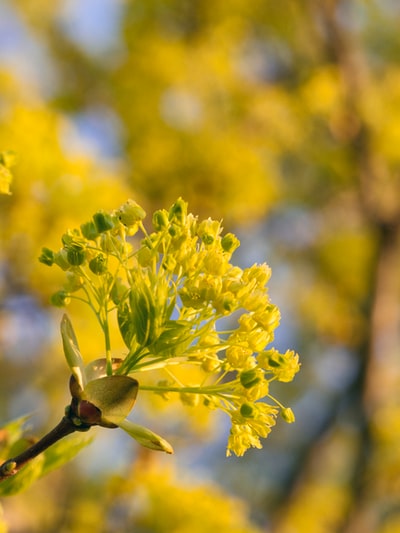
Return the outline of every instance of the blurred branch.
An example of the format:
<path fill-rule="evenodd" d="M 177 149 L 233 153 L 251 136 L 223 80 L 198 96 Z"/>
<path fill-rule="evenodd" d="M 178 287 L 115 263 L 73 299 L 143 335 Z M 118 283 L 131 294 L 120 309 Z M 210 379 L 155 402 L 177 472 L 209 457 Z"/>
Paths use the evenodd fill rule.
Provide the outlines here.
<path fill-rule="evenodd" d="M 4 462 L 0 467 L 0 482 L 18 473 L 21 468 L 29 462 L 61 439 L 79 429 L 68 416 L 64 416 L 57 426 L 56 426 L 48 433 L 38 441 L 18 455 Z"/>

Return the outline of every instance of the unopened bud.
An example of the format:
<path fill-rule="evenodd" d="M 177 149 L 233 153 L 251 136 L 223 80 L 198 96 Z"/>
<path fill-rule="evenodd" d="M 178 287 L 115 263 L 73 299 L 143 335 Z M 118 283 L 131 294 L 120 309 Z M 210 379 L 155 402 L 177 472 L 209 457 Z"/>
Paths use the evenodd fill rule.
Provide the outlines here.
<path fill-rule="evenodd" d="M 101 275 L 105 273 L 107 270 L 107 262 L 105 257 L 103 254 L 99 254 L 93 258 L 89 263 L 89 267 L 92 272 L 97 275 Z"/>
<path fill-rule="evenodd" d="M 86 239 L 91 240 L 95 240 L 99 235 L 99 233 L 96 228 L 94 221 L 88 221 L 90 222 L 83 223 L 80 227 L 82 234 Z"/>
<path fill-rule="evenodd" d="M 228 233 L 222 237 L 221 241 L 221 245 L 224 251 L 229 253 L 233 253 L 240 245 L 240 241 L 239 240 L 235 235 L 231 233 Z"/>
<path fill-rule="evenodd" d="M 240 413 L 243 417 L 248 418 L 250 418 L 254 416 L 254 413 L 255 409 L 253 404 L 247 403 L 245 403 L 241 405 L 240 409 Z"/>
<path fill-rule="evenodd" d="M 68 261 L 71 266 L 79 266 L 83 264 L 85 260 L 86 254 L 85 256 L 85 252 L 82 248 L 78 247 L 71 247 L 71 248 L 67 250 L 67 259 Z"/>
<path fill-rule="evenodd" d="M 179 198 L 171 207 L 169 211 L 169 220 L 174 220 L 181 224 L 185 222 L 186 217 L 187 213 L 187 203 L 181 198 Z"/>
<path fill-rule="evenodd" d="M 48 248 L 44 247 L 40 256 L 39 255 L 39 260 L 40 262 L 49 266 L 52 266 L 54 262 L 55 256 L 54 252 Z"/>
<path fill-rule="evenodd" d="M 291 423 L 295 422 L 295 416 L 291 408 L 283 408 L 280 413 L 282 418 L 288 423 Z"/>
<path fill-rule="evenodd" d="M 164 210 L 159 210 L 154 212 L 152 219 L 153 224 L 155 231 L 159 231 L 167 227 L 168 223 L 168 215 L 166 211 Z"/>
<path fill-rule="evenodd" d="M 261 381 L 261 377 L 260 376 L 256 369 L 249 369 L 251 370 L 246 370 L 241 372 L 240 375 L 240 382 L 243 387 L 247 389 L 254 387 L 255 385 Z"/>
<path fill-rule="evenodd" d="M 98 233 L 103 233 L 110 230 L 114 227 L 114 223 L 112 219 L 111 215 L 108 214 L 104 212 L 100 211 L 101 212 L 98 212 L 93 215 L 93 219 L 96 229 Z"/>
<path fill-rule="evenodd" d="M 56 307 L 63 307 L 69 304 L 70 303 L 70 299 L 69 295 L 70 294 L 65 291 L 61 290 L 54 293 L 50 298 L 50 303 Z"/>
<path fill-rule="evenodd" d="M 126 226 L 131 226 L 140 221 L 144 219 L 146 215 L 146 213 L 142 207 L 133 200 L 129 200 L 121 206 L 117 212 L 118 217 L 121 222 Z"/>

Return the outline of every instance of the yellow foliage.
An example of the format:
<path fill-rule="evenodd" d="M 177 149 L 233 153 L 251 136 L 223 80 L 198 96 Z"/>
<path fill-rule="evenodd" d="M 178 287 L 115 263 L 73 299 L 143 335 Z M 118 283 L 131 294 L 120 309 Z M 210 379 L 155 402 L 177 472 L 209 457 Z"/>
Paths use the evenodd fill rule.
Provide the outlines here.
<path fill-rule="evenodd" d="M 159 533 L 203 533 L 214 531 L 221 533 L 261 533 L 261 530 L 251 523 L 247 516 L 248 511 L 244 503 L 232 497 L 213 484 L 199 483 L 193 479 L 189 479 L 186 483 L 178 482 L 178 475 L 173 469 L 160 467 L 158 463 L 143 468 L 139 462 L 129 481 L 116 479 L 112 483 L 119 486 L 119 491 L 131 493 L 132 506 L 130 527 L 134 530 L 139 529 L 144 532 Z"/>

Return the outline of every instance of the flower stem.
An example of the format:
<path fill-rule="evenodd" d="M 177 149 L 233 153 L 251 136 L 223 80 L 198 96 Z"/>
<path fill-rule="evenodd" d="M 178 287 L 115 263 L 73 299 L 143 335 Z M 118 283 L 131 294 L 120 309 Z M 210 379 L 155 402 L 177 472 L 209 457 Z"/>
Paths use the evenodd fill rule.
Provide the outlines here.
<path fill-rule="evenodd" d="M 56 426 L 48 433 L 38 441 L 20 454 L 4 462 L 0 467 L 0 482 L 9 477 L 16 474 L 24 465 L 36 457 L 58 441 L 68 435 L 81 429 L 75 425 L 71 419 L 66 416 L 64 416 L 57 426 Z"/>

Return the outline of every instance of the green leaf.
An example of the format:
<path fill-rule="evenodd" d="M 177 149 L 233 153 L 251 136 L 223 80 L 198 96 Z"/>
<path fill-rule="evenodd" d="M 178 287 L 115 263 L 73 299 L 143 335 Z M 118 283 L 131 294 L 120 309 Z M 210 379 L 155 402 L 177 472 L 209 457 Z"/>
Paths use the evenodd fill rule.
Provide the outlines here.
<path fill-rule="evenodd" d="M 132 437 L 140 444 L 145 447 L 158 451 L 163 451 L 169 454 L 173 454 L 173 449 L 171 445 L 163 438 L 147 428 L 141 426 L 134 423 L 129 420 L 124 420 L 117 425 L 126 432 Z"/>
<path fill-rule="evenodd" d="M 151 348 L 153 353 L 161 353 L 165 356 L 178 356 L 184 353 L 192 341 L 193 337 L 192 332 L 192 324 L 188 321 L 180 320 L 168 320 L 165 324 L 163 330 L 154 343 Z"/>
<path fill-rule="evenodd" d="M 41 477 L 60 467 L 74 458 L 81 450 L 92 442 L 93 438 L 86 434 L 78 433 L 69 436 L 59 441 L 46 450 L 44 454 L 45 461 L 42 470 Z"/>
<path fill-rule="evenodd" d="M 118 307 L 118 311 L 117 316 L 119 329 L 125 344 L 128 348 L 131 348 L 131 344 L 135 333 L 131 316 L 129 308 L 127 304 Z"/>
<path fill-rule="evenodd" d="M 102 421 L 118 425 L 122 420 L 126 418 L 133 407 L 135 402 L 138 390 L 138 383 L 135 379 L 125 376 L 114 375 L 93 380 L 88 383 L 83 392 L 82 399 L 86 400 L 98 408 L 102 414 Z"/>
<path fill-rule="evenodd" d="M 71 322 L 66 314 L 64 314 L 61 323 L 61 332 L 65 357 L 73 375 L 76 379 L 77 382 L 82 389 L 85 387 L 86 382 L 84 364 L 79 348 L 76 336 Z"/>
<path fill-rule="evenodd" d="M 13 446 L 18 446 L 19 441 L 24 441 L 23 437 L 24 431 L 23 427 L 27 420 L 32 416 L 29 414 L 20 417 L 9 422 L 1 427 L 0 450 L 0 458 L 6 458 L 5 455 L 10 455 L 10 451 Z"/>

